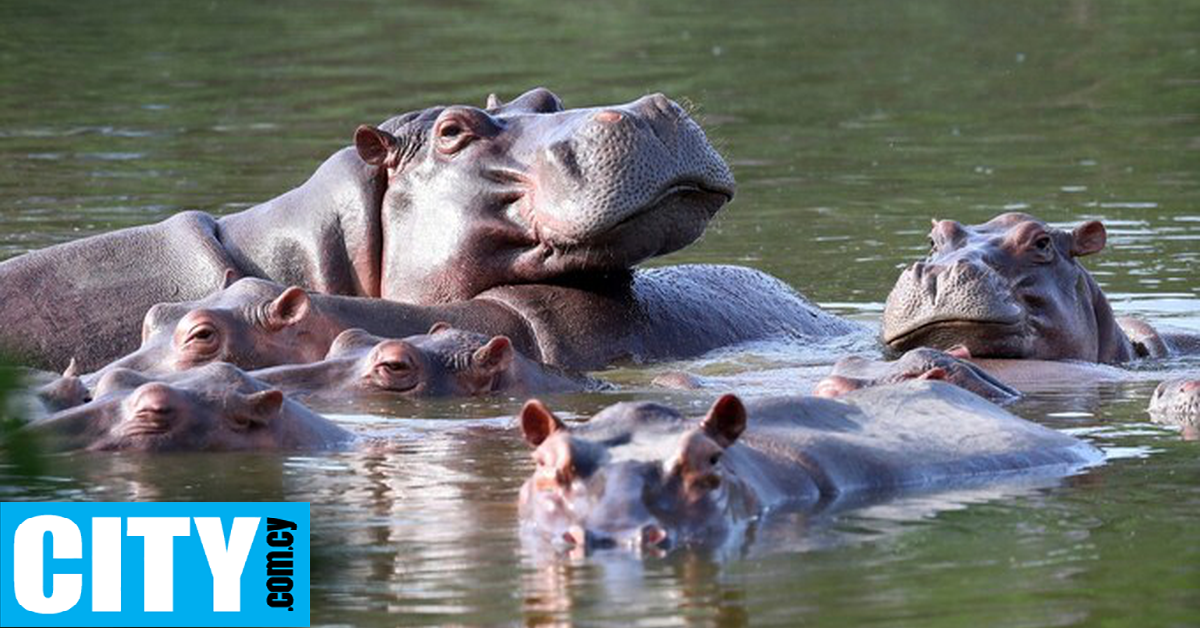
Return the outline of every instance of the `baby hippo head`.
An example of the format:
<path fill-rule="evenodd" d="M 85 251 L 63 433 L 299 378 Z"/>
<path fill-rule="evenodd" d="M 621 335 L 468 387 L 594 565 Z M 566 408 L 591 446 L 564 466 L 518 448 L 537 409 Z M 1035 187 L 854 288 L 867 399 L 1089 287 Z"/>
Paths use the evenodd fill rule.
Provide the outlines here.
<path fill-rule="evenodd" d="M 282 392 L 266 387 L 232 365 L 217 363 L 195 369 L 168 381 L 155 381 L 142 374 L 125 369 L 112 370 L 100 378 L 93 401 L 54 415 L 34 425 L 41 431 L 61 440 L 63 448 L 108 451 L 211 451 L 284 449 L 319 446 L 335 440 L 340 430 L 296 403 L 286 400 Z"/>
<path fill-rule="evenodd" d="M 344 375 L 328 374 L 329 379 L 345 378 L 345 385 L 353 388 L 416 397 L 470 396 L 502 391 L 509 385 L 515 361 L 520 358 L 510 340 L 504 336 L 493 337 L 452 328 L 444 323 L 438 323 L 426 334 L 399 339 L 383 339 L 359 329 L 346 330 L 335 339 L 325 361 L 332 368 L 341 363 L 351 370 Z M 312 365 L 310 369 L 319 369 L 323 365 Z"/>
<path fill-rule="evenodd" d="M 726 467 L 725 457 L 736 454 L 730 450 L 746 426 L 746 411 L 737 397 L 727 394 L 714 403 L 705 418 L 692 424 L 670 408 L 651 403 L 622 403 L 607 408 L 585 424 L 569 428 L 537 399 L 527 402 L 519 418 L 526 443 L 533 447 L 534 471 L 520 491 L 520 514 L 526 529 L 544 538 L 586 551 L 610 546 L 641 550 L 723 538 L 733 523 L 757 511 L 737 477 Z"/>
<path fill-rule="evenodd" d="M 314 311 L 307 292 L 297 287 L 286 288 L 268 281 L 245 278 L 197 302 L 159 304 L 151 308 L 144 318 L 141 348 L 133 353 L 101 369 L 100 373 L 117 368 L 127 368 L 151 374 L 176 372 L 215 362 L 227 362 L 245 369 L 257 369 L 279 364 L 316 361 L 323 356 L 333 335 Z"/>

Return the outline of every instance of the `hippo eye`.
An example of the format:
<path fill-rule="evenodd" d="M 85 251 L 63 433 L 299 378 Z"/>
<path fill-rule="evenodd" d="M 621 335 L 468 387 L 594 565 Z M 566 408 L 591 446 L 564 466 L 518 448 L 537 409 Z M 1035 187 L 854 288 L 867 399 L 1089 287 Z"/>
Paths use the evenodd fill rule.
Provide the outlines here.
<path fill-rule="evenodd" d="M 1034 246 L 1037 251 L 1045 253 L 1050 251 L 1052 243 L 1049 235 L 1042 235 L 1034 242 Z"/>
<path fill-rule="evenodd" d="M 447 155 L 456 153 L 461 150 L 475 138 L 470 126 L 460 115 L 449 115 L 438 121 L 435 126 L 434 131 L 438 150 Z"/>
<path fill-rule="evenodd" d="M 714 453 L 709 460 L 710 465 L 715 466 L 718 464 L 721 458 L 721 453 Z"/>
<path fill-rule="evenodd" d="M 195 326 L 189 333 L 185 342 L 188 344 L 196 343 L 205 344 L 215 342 L 218 332 L 214 325 L 208 323 Z"/>
<path fill-rule="evenodd" d="M 388 371 L 394 373 L 405 373 L 411 370 L 411 367 L 408 363 L 399 361 L 388 361 L 379 363 L 379 366 Z"/>
<path fill-rule="evenodd" d="M 936 253 L 937 249 L 937 244 L 934 238 L 930 237 L 929 239 L 930 253 Z"/>

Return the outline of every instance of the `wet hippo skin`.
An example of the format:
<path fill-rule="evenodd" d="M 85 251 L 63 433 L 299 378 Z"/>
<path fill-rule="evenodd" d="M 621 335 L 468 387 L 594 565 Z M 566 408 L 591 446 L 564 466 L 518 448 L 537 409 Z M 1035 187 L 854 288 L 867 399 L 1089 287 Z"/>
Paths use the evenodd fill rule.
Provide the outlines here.
<path fill-rule="evenodd" d="M 423 320 L 406 334 L 420 333 L 437 319 L 488 334 L 508 334 L 521 349 L 544 348 L 543 360 L 572 367 L 602 365 L 614 359 L 677 357 L 772 333 L 809 336 L 846 333 L 856 328 L 821 313 L 773 278 L 748 269 L 699 266 L 633 273 L 635 263 L 680 249 L 698 238 L 713 215 L 734 195 L 734 178 L 699 126 L 674 102 L 655 94 L 624 105 L 567 110 L 549 90 L 535 89 L 506 104 L 492 98 L 485 109 L 463 105 L 431 107 L 357 129 L 353 145 L 334 154 L 301 186 L 259 206 L 220 219 L 188 211 L 157 224 L 118 231 L 40 250 L 0 263 L 0 343 L 26 364 L 59 372 L 75 357 L 83 371 L 91 371 L 137 348 L 139 323 L 154 304 L 199 300 L 222 288 L 230 277 L 258 277 L 324 294 L 377 298 L 421 307 L 465 303 L 458 321 L 440 310 L 411 310 L 411 318 Z M 530 328 L 537 341 L 525 344 L 503 318 Z M 755 309 L 755 290 L 771 291 Z M 545 311 L 559 302 L 570 316 Z"/>
<path fill-rule="evenodd" d="M 451 328 L 447 323 L 438 323 L 428 333 L 400 339 L 385 339 L 358 329 L 348 330 L 337 336 L 324 360 L 308 364 L 291 364 L 250 372 L 251 376 L 300 400 L 328 399 L 339 402 L 359 396 L 424 398 L 453 396 L 520 395 L 603 389 L 602 382 L 537 363 L 516 351 L 506 336 L 491 336 Z"/>
<path fill-rule="evenodd" d="M 97 386 L 93 398 L 82 404 L 36 420 L 23 428 L 38 434 L 51 448 L 62 450 L 130 451 L 158 452 L 175 451 L 316 450 L 348 446 L 354 438 L 350 433 L 229 364 L 213 363 L 182 373 L 156 379 L 123 368 L 107 372 Z"/>
<path fill-rule="evenodd" d="M 717 399 L 704 419 L 690 420 L 668 407 L 651 403 L 622 403 L 607 408 L 585 423 L 568 427 L 538 400 L 527 403 L 519 418 L 525 438 L 533 449 L 534 471 L 521 489 L 519 510 L 526 529 L 536 537 L 590 549 L 610 546 L 659 547 L 691 543 L 718 543 L 768 508 L 820 509 L 869 494 L 884 495 L 941 488 L 1032 474 L 1061 475 L 1102 460 L 1101 452 L 1081 440 L 1026 421 L 965 390 L 941 381 L 912 381 L 857 390 L 838 400 L 792 397 L 757 400 L 744 405 L 733 394 Z"/>

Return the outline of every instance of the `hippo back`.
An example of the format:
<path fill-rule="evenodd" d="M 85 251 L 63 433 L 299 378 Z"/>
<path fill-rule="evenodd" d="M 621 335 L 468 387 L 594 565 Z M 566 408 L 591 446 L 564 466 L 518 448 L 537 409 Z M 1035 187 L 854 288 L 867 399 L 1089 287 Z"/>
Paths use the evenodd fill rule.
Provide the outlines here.
<path fill-rule="evenodd" d="M 741 442 L 779 463 L 798 465 L 806 470 L 826 499 L 857 491 L 887 491 L 975 482 L 1025 474 L 1062 474 L 1102 460 L 1101 452 L 1081 440 L 1024 420 L 961 388 L 938 381 L 915 381 L 865 389 L 847 395 L 843 402 L 814 398 L 781 398 L 749 403 L 750 422 Z"/>

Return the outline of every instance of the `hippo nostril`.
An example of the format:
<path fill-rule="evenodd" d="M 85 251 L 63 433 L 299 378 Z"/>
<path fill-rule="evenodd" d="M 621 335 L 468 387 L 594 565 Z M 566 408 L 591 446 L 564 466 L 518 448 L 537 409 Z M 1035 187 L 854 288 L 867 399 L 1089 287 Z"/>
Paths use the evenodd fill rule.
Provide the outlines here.
<path fill-rule="evenodd" d="M 603 110 L 594 115 L 595 120 L 602 123 L 609 124 L 620 122 L 624 118 L 624 114 L 618 111 L 612 110 Z"/>
<path fill-rule="evenodd" d="M 135 413 L 161 416 L 169 414 L 172 410 L 172 391 L 167 385 L 159 383 L 151 383 L 141 387 L 137 393 L 133 405 Z"/>

